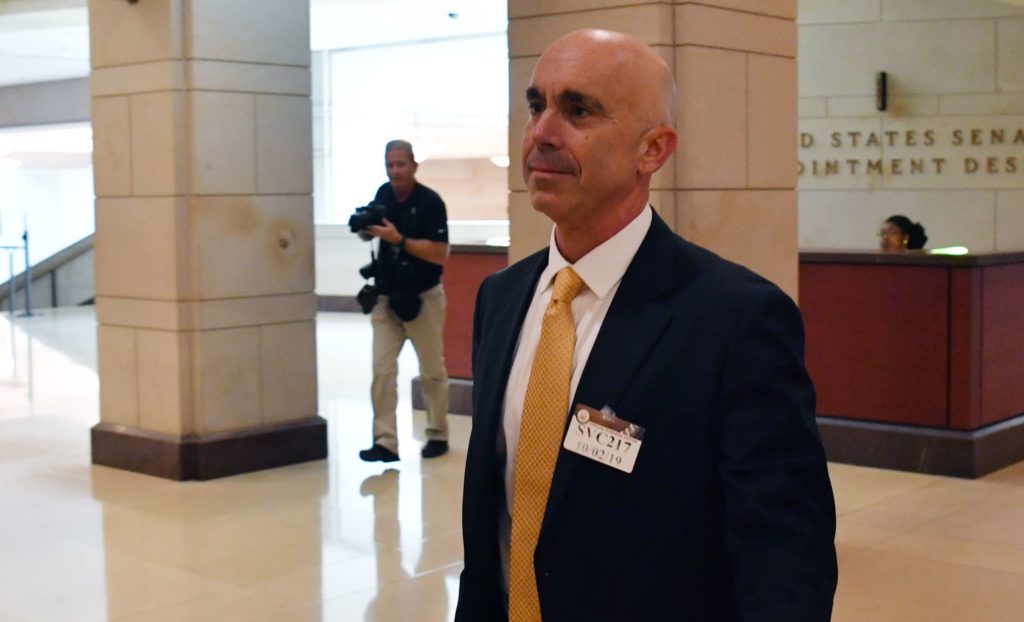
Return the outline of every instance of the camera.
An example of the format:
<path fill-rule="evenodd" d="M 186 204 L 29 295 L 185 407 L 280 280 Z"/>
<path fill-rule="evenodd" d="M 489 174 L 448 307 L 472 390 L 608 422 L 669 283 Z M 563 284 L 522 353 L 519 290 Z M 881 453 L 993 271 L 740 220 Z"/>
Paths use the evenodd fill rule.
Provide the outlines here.
<path fill-rule="evenodd" d="M 385 212 L 385 205 L 372 202 L 365 206 L 357 207 L 348 222 L 350 229 L 353 233 L 358 233 L 366 229 L 372 225 L 382 225 Z"/>
<path fill-rule="evenodd" d="M 367 279 L 373 278 L 377 276 L 378 268 L 377 262 L 375 259 L 369 263 L 368 263 L 361 267 L 358 271 L 362 278 Z"/>
<path fill-rule="evenodd" d="M 361 288 L 356 297 L 356 299 L 360 307 L 363 314 L 370 314 L 378 301 L 379 293 L 376 287 L 370 284 L 366 284 Z"/>

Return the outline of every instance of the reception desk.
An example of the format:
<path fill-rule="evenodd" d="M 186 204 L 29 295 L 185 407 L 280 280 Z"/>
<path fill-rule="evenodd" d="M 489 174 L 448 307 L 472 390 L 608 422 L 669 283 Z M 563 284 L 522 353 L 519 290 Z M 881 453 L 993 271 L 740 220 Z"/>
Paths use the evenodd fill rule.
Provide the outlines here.
<path fill-rule="evenodd" d="M 830 461 L 974 478 L 1024 458 L 1024 252 L 957 256 L 834 252 L 801 252 L 799 300 L 806 327 L 807 367 L 817 389 L 819 424 Z"/>
<path fill-rule="evenodd" d="M 442 279 L 447 301 L 447 311 L 444 332 L 444 348 L 446 367 L 451 378 L 469 380 L 472 376 L 472 364 L 471 357 L 473 316 L 477 292 L 483 280 L 489 275 L 507 266 L 507 247 L 463 244 L 456 244 L 451 247 L 449 258 L 445 265 Z"/>
<path fill-rule="evenodd" d="M 473 317 L 477 292 L 483 280 L 489 275 L 507 266 L 507 247 L 467 244 L 453 244 L 442 277 L 447 302 L 444 332 L 444 349 L 445 361 L 449 376 L 449 413 L 471 415 L 472 373 L 472 339 Z M 413 407 L 419 409 L 426 408 L 420 388 L 420 380 L 418 376 L 412 382 L 412 395 Z"/>

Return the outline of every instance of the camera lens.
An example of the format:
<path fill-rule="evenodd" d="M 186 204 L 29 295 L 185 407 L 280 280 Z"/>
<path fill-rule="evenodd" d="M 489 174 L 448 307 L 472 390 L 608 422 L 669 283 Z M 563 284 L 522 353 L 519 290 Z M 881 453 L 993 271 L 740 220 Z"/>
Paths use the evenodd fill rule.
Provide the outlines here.
<path fill-rule="evenodd" d="M 382 225 L 384 216 L 385 208 L 383 204 L 372 203 L 365 206 L 357 207 L 348 222 L 350 229 L 354 234 L 364 230 L 373 225 Z"/>

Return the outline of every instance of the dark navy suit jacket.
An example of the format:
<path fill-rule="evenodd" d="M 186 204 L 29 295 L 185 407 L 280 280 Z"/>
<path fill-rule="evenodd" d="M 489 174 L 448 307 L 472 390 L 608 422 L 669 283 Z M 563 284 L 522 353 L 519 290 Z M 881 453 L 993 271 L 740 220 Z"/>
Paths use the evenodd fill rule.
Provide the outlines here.
<path fill-rule="evenodd" d="M 610 408 L 621 418 L 647 428 L 631 475 L 561 449 L 534 558 L 544 622 L 753 621 L 828 622 L 837 580 L 834 500 L 814 417 L 815 395 L 803 363 L 803 325 L 794 303 L 773 284 L 678 237 L 655 215 L 651 228 L 627 270 L 602 325 L 571 403 Z M 505 389 L 520 328 L 547 257 L 547 249 L 487 278 L 479 290 L 475 311 L 473 363 L 473 426 L 468 450 L 463 501 L 464 563 L 456 621 L 485 622 L 506 620 L 498 543 L 499 517 L 505 502 L 503 460 L 496 452 Z"/>

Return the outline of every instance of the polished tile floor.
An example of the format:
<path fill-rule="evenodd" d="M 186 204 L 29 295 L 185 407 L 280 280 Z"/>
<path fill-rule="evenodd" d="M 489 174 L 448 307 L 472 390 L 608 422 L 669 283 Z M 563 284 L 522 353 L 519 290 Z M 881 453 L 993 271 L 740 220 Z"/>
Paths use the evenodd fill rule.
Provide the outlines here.
<path fill-rule="evenodd" d="M 33 318 L 0 318 L 0 622 L 339 621 L 438 622 L 452 619 L 462 558 L 459 518 L 462 470 L 469 423 L 466 417 L 451 417 L 453 452 L 437 460 L 423 461 L 418 456 L 423 421 L 420 413 L 410 415 L 409 381 L 416 371 L 411 347 L 402 353 L 400 423 L 403 460 L 388 466 L 360 463 L 355 452 L 369 444 L 369 327 L 363 315 L 321 314 L 318 319 L 320 411 L 330 424 L 329 460 L 212 481 L 177 483 L 89 464 L 88 430 L 98 419 L 94 315 L 87 309 L 48 310 Z M 840 580 L 834 620 L 845 622 L 998 622 L 1024 620 L 1024 467 L 1021 463 L 976 482 L 832 464 L 839 515 Z"/>

